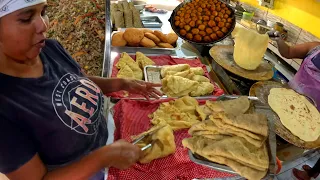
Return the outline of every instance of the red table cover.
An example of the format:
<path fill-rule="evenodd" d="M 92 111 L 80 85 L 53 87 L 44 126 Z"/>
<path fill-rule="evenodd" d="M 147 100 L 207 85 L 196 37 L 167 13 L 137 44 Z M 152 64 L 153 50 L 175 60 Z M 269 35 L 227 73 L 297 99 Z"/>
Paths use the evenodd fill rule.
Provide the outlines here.
<path fill-rule="evenodd" d="M 113 168 L 109 169 L 108 180 L 126 179 L 149 180 L 176 180 L 174 179 L 184 180 L 196 178 L 218 178 L 233 177 L 236 175 L 214 170 L 207 167 L 195 164 L 189 158 L 187 149 L 183 147 L 181 142 L 185 138 L 190 137 L 187 132 L 187 130 L 181 130 L 174 132 L 175 137 L 176 149 L 175 153 L 167 157 L 155 160 L 148 164 L 143 165 L 138 163 L 129 169 L 125 170 L 120 170 Z M 129 99 L 123 99 L 114 106 L 114 119 L 116 127 L 115 134 L 115 140 L 124 139 L 131 142 L 130 136 L 137 135 L 147 130 L 151 127 L 150 118 L 147 116 L 159 108 L 160 103 L 168 100 L 160 100 L 152 102 L 128 100 Z"/>
<path fill-rule="evenodd" d="M 181 58 L 173 58 L 170 56 L 166 55 L 163 55 L 159 56 L 147 56 L 154 61 L 156 65 L 160 66 L 167 65 L 185 64 L 189 64 L 192 67 L 202 67 L 205 72 L 205 76 L 209 78 L 212 84 L 214 84 L 215 88 L 213 94 L 213 95 L 218 96 L 224 94 L 223 90 L 218 87 L 213 81 L 210 77 L 205 65 L 201 63 L 201 62 L 198 58 L 193 60 L 189 60 Z M 133 98 L 142 97 L 144 97 L 140 95 L 130 94 L 129 96 L 123 91 L 119 91 L 121 92 L 116 92 L 107 94 L 107 96 L 115 97 L 118 98 L 129 97 Z M 117 69 L 116 65 L 119 61 L 120 57 L 120 55 L 118 55 L 115 60 L 113 65 L 111 77 L 116 77 L 118 73 L 119 70 Z M 135 57 L 134 55 L 129 55 L 134 59 L 135 61 Z"/>

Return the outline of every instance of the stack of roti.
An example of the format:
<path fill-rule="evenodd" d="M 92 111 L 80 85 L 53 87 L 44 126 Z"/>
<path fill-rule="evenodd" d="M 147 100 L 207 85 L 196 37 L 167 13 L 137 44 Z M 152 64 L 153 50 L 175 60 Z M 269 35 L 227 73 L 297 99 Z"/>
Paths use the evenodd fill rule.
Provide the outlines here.
<path fill-rule="evenodd" d="M 230 167 L 242 176 L 250 180 L 261 180 L 266 174 L 269 167 L 269 160 L 268 153 L 265 142 L 268 136 L 268 122 L 266 116 L 262 114 L 252 113 L 251 114 L 247 113 L 250 106 L 250 102 L 247 97 L 242 97 L 234 100 L 224 101 L 207 101 L 206 106 L 211 110 L 209 119 L 203 121 L 195 124 L 189 129 L 189 133 L 193 137 L 182 140 L 183 145 L 191 150 L 195 154 L 197 154 L 209 160 L 220 164 L 224 164 Z M 208 113 L 207 109 L 203 112 Z"/>

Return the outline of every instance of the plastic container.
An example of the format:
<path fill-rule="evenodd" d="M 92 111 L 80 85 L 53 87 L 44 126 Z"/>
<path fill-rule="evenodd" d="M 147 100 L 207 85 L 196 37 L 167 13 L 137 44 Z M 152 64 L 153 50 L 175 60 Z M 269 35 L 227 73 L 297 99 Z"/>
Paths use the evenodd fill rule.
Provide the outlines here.
<path fill-rule="evenodd" d="M 243 12 L 242 19 L 244 20 L 251 21 L 254 15 L 253 11 L 252 13 L 248 12 Z"/>

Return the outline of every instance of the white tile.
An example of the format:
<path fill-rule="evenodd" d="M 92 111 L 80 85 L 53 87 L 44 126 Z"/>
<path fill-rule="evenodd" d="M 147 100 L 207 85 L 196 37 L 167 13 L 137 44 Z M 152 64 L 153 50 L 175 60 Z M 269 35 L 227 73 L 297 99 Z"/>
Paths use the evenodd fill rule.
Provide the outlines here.
<path fill-rule="evenodd" d="M 308 166 L 313 167 L 320 157 L 319 153 L 318 155 L 317 155 L 306 161 L 305 160 L 305 164 L 310 165 Z"/>
<path fill-rule="evenodd" d="M 302 158 L 298 158 L 300 159 L 297 159 L 294 161 L 288 163 L 284 163 L 282 166 L 282 168 L 280 172 L 279 173 L 279 174 L 284 173 L 289 170 L 305 162 L 304 161 Z"/>
<path fill-rule="evenodd" d="M 302 157 L 303 160 L 306 161 L 320 154 L 319 153 L 318 151 L 314 151 L 314 152 L 308 154 Z"/>
<path fill-rule="evenodd" d="M 288 171 L 287 171 L 281 174 L 277 175 L 277 179 L 280 180 L 294 180 L 292 176 L 292 171 L 290 170 Z"/>

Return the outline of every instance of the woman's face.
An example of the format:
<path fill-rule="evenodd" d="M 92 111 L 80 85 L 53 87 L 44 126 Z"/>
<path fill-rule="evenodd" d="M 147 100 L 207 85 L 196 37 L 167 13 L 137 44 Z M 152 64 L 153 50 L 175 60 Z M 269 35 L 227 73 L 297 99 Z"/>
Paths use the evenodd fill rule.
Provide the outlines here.
<path fill-rule="evenodd" d="M 24 62 L 35 59 L 39 54 L 41 50 L 44 46 L 45 34 L 48 28 L 49 22 L 48 18 L 46 14 L 46 9 L 47 5 L 44 3 L 29 7 L 19 10 L 0 18 L 0 53 L 3 53 L 4 55 L 17 61 Z"/>

